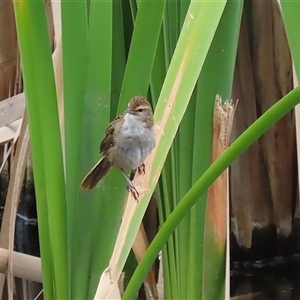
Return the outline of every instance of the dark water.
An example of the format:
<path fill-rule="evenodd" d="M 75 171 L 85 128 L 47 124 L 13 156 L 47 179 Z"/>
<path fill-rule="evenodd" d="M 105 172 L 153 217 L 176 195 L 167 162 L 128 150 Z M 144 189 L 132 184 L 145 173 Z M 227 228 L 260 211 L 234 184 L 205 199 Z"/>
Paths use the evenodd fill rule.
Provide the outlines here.
<path fill-rule="evenodd" d="M 39 247 L 37 220 L 35 216 L 28 217 L 27 215 L 23 215 L 18 212 L 16 221 L 15 242 L 15 251 L 28 254 L 35 256 L 40 256 Z M 39 293 L 42 289 L 42 284 L 18 278 L 15 280 L 16 292 L 16 299 L 26 299 L 30 300 L 35 298 Z"/>
<path fill-rule="evenodd" d="M 17 215 L 16 217 L 15 232 L 14 251 L 40 257 L 39 245 L 37 221 L 35 198 L 33 184 L 27 182 L 26 186 L 24 185 L 20 198 Z M 15 278 L 15 282 L 14 299 L 30 300 L 34 299 L 42 289 L 42 284 L 18 278 Z M 6 188 L 1 188 L 0 197 L 1 206 L 0 207 L 0 219 L 1 223 L 3 214 L 8 184 L 1 182 L 1 186 Z M 2 299 L 8 299 L 6 285 L 3 291 Z"/>
<path fill-rule="evenodd" d="M 231 245 L 231 297 L 243 295 L 247 295 L 247 297 L 237 299 L 285 300 L 300 300 L 300 220 L 296 218 L 293 222 L 293 227 L 292 234 L 286 238 L 279 238 L 276 232 L 276 228 L 272 226 L 253 232 L 252 249 L 240 249 L 233 237 Z"/>
<path fill-rule="evenodd" d="M 240 265 L 235 267 L 231 272 L 231 296 L 245 295 L 251 293 L 255 295 L 253 297 L 247 299 L 282 300 L 300 300 L 300 256 L 297 255 L 289 257 L 277 257 L 268 261 L 245 262 L 243 267 Z"/>

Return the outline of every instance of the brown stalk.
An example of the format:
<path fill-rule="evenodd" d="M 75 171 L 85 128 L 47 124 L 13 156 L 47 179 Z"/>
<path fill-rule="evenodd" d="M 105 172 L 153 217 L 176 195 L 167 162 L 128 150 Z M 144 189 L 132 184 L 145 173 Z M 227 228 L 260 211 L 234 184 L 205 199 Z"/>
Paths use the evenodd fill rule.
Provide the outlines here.
<path fill-rule="evenodd" d="M 220 256 L 226 251 L 226 287 L 225 291 L 227 299 L 229 296 L 229 247 L 226 248 L 226 240 L 229 246 L 229 203 L 228 180 L 228 170 L 223 172 L 211 186 L 208 191 L 205 226 L 205 240 L 209 243 L 209 247 L 216 247 Z M 219 95 L 217 95 L 214 109 L 213 128 L 212 154 L 211 161 L 212 163 L 228 148 L 232 126 L 233 118 L 236 107 L 232 102 L 227 100 L 223 102 Z M 212 279 L 209 274 L 208 265 L 206 266 L 204 261 L 204 267 L 207 272 L 203 277 L 203 285 L 209 284 Z M 204 246 L 204 255 L 209 251 L 208 247 Z M 203 295 L 204 298 L 208 295 Z M 204 294 L 206 290 L 204 287 Z"/>
<path fill-rule="evenodd" d="M 144 228 L 143 224 L 141 224 L 134 242 L 132 249 L 138 262 L 140 262 L 149 245 L 148 239 Z M 151 293 L 151 297 L 156 300 L 157 298 L 158 300 L 158 292 L 157 292 L 155 276 L 153 269 L 151 269 L 148 274 L 145 281 L 145 284 L 149 290 L 148 293 Z"/>
<path fill-rule="evenodd" d="M 207 212 L 208 216 L 211 218 L 214 225 L 215 236 L 216 242 L 221 248 L 225 248 L 226 234 L 226 219 L 228 188 L 228 173 L 226 170 L 212 185 L 209 189 L 208 193 Z M 228 148 L 235 106 L 231 101 L 226 101 L 222 104 L 222 100 L 217 94 L 214 113 L 214 119 L 212 155 L 212 163 Z"/>

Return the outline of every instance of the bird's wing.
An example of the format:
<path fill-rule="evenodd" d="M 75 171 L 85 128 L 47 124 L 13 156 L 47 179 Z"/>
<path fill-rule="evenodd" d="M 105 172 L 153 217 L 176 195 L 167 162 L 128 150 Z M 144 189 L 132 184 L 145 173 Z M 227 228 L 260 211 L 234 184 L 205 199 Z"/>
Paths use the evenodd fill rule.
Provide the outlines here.
<path fill-rule="evenodd" d="M 115 145 L 114 137 L 115 125 L 122 117 L 122 115 L 120 115 L 116 117 L 115 120 L 110 123 L 106 130 L 105 135 L 105 136 L 101 142 L 100 147 L 100 152 L 107 152 L 108 150 L 109 149 Z"/>

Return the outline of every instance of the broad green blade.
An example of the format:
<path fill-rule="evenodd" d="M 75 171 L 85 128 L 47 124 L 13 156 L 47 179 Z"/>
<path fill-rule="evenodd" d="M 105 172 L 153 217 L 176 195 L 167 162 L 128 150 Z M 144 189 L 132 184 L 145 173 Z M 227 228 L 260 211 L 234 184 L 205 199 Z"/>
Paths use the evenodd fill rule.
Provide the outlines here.
<path fill-rule="evenodd" d="M 125 35 L 124 30 L 123 22 L 126 22 L 126 28 L 129 27 L 127 20 L 123 20 L 124 16 L 124 10 L 122 10 L 122 0 L 114 0 L 113 3 L 113 30 L 112 34 L 113 38 L 112 53 L 111 86 L 111 120 L 114 119 L 117 114 L 117 110 L 120 96 L 125 69 L 126 63 Z"/>
<path fill-rule="evenodd" d="M 15 1 L 14 4 L 17 26 L 24 82 L 28 112 L 35 184 L 37 199 L 37 205 L 43 274 L 45 299 L 68 299 L 68 272 L 66 210 L 64 176 L 61 141 L 53 70 L 51 52 L 44 1 Z"/>
<path fill-rule="evenodd" d="M 118 111 L 120 113 L 125 110 L 130 99 L 137 95 L 147 96 L 155 55 L 160 33 L 162 20 L 165 4 L 165 0 L 157 1 L 140 0 L 139 3 L 138 10 L 134 25 L 134 29 L 131 42 L 122 86 Z"/>
<path fill-rule="evenodd" d="M 76 251 L 75 238 L 76 234 L 75 230 L 77 209 L 79 192 L 80 172 L 80 164 L 82 136 L 82 120 L 83 116 L 84 100 L 86 89 L 87 65 L 87 43 L 88 39 L 87 32 L 87 6 L 86 1 L 72 1 L 62 0 L 61 4 L 62 24 L 63 73 L 64 94 L 65 140 L 65 166 L 67 209 L 68 234 L 69 250 L 68 256 L 69 264 L 71 298 L 73 293 L 74 277 L 74 259 L 73 255 Z"/>
<path fill-rule="evenodd" d="M 84 191 L 80 192 L 78 201 L 73 245 L 72 292 L 72 299 L 87 299 L 92 298 L 101 273 L 108 263 L 119 224 L 123 205 L 123 201 L 126 190 L 124 181 L 119 173 L 111 172 L 93 191 Z M 112 1 L 99 2 L 91 1 L 89 5 L 89 22 L 86 34 L 88 38 L 87 45 L 87 54 L 86 69 L 86 81 L 84 81 L 84 94 L 81 100 L 84 105 L 82 118 L 83 122 L 83 131 L 80 144 L 81 158 L 81 163 L 77 162 L 81 170 L 80 175 L 80 181 L 88 171 L 100 159 L 99 150 L 100 142 L 110 121 L 111 90 L 112 48 L 112 27 L 113 5 Z M 116 205 L 112 205 L 112 201 L 116 201 Z M 80 188 L 78 183 L 76 189 Z M 100 31 L 99 28 L 106 28 Z"/>

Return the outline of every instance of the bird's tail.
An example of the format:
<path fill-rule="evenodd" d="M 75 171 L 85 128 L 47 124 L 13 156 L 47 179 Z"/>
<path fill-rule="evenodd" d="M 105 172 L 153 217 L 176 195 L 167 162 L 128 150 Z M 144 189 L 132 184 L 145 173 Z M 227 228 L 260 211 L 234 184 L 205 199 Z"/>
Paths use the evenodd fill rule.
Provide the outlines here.
<path fill-rule="evenodd" d="M 89 190 L 95 187 L 98 182 L 107 174 L 110 169 L 112 165 L 107 158 L 107 157 L 103 156 L 98 162 L 89 172 L 84 178 L 81 183 L 81 189 L 85 190 Z"/>

